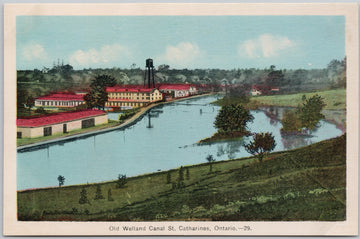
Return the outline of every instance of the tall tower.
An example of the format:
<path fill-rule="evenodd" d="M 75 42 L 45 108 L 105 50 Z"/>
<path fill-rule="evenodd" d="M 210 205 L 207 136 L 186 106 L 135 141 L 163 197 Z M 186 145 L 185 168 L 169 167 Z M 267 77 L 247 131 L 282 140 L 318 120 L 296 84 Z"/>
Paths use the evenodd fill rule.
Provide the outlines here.
<path fill-rule="evenodd" d="M 147 87 L 150 88 L 151 88 L 151 84 L 152 82 L 152 87 L 155 88 L 154 73 L 154 71 L 153 60 L 149 58 L 150 59 L 146 59 L 146 64 L 144 80 L 144 88 L 146 85 L 146 81 L 147 83 Z"/>

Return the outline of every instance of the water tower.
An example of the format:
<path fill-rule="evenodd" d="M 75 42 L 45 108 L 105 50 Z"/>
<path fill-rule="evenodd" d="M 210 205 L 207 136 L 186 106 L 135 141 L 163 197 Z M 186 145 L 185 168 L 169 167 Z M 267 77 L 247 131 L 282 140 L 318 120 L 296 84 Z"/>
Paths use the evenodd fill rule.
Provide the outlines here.
<path fill-rule="evenodd" d="M 144 88 L 146 85 L 146 81 L 147 83 L 147 87 L 150 88 L 151 88 L 151 82 L 152 84 L 152 88 L 155 88 L 154 73 L 154 71 L 153 60 L 149 58 L 150 59 L 146 59 L 146 65 L 144 81 Z"/>

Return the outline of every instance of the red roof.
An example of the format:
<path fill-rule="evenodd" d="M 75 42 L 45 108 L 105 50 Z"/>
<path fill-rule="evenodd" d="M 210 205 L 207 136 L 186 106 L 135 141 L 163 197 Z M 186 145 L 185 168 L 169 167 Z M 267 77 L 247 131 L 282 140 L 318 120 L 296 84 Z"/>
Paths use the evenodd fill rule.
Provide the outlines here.
<path fill-rule="evenodd" d="M 194 86 L 190 84 L 160 84 L 158 87 L 159 90 L 189 90 L 190 86 Z"/>
<path fill-rule="evenodd" d="M 81 119 L 86 118 L 93 116 L 96 116 L 106 114 L 106 112 L 99 110 L 91 109 L 86 110 L 72 111 L 45 115 L 32 117 L 22 118 L 18 118 L 16 124 L 17 122 L 17 126 L 26 127 L 35 127 L 53 124 L 56 124 L 69 121 Z"/>
<path fill-rule="evenodd" d="M 139 85 L 122 85 L 120 86 L 106 87 L 106 92 L 144 92 L 146 93 L 150 92 L 155 88 L 147 88 L 143 86 Z"/>
<path fill-rule="evenodd" d="M 84 101 L 83 98 L 84 95 L 77 94 L 65 93 L 54 93 L 43 96 L 37 97 L 36 100 L 48 100 L 65 101 Z"/>

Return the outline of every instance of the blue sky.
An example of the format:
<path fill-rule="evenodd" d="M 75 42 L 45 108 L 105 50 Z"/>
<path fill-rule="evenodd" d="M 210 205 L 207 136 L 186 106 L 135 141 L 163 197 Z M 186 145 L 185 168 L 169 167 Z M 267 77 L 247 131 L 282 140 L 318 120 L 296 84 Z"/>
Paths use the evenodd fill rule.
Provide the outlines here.
<path fill-rule="evenodd" d="M 345 55 L 345 16 L 17 16 L 17 69 L 41 69 L 45 67 L 52 67 L 53 62 L 59 59 L 72 65 L 75 69 L 92 68 L 128 68 L 134 63 L 143 69 L 146 58 L 153 58 L 155 66 L 162 64 L 168 64 L 172 68 L 220 68 L 224 69 L 245 68 L 267 68 L 271 65 L 275 65 L 279 69 L 299 69 L 324 68 L 333 59 L 342 59 Z"/>

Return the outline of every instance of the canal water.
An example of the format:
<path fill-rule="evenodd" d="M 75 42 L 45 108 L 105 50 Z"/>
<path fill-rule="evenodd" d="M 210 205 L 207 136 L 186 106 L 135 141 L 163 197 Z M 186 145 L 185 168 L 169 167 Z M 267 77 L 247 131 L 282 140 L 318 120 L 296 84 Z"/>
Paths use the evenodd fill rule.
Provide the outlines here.
<path fill-rule="evenodd" d="M 65 185 L 81 184 L 113 180 L 117 178 L 118 174 L 125 174 L 129 177 L 178 167 L 206 162 L 207 155 L 212 154 L 217 161 L 242 157 L 250 155 L 244 149 L 243 144 L 248 142 L 252 139 L 247 137 L 242 140 L 231 140 L 198 146 L 197 141 L 210 136 L 216 132 L 213 123 L 220 108 L 209 103 L 216 100 L 216 96 L 205 96 L 203 97 L 174 102 L 153 108 L 140 120 L 135 124 L 127 128 L 99 134 L 23 150 L 17 151 L 17 186 L 18 190 L 56 186 L 58 184 L 57 177 L 62 174 L 65 178 Z M 275 116 L 281 114 L 280 108 L 251 111 L 255 121 L 247 126 L 253 132 L 270 132 L 274 135 L 277 144 L 275 151 L 296 148 L 341 135 L 342 131 L 338 129 L 332 124 L 322 121 L 319 128 L 312 133 L 312 137 L 296 136 L 282 137 L 280 133 L 281 123 Z"/>

